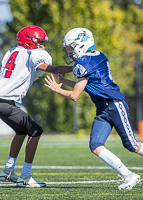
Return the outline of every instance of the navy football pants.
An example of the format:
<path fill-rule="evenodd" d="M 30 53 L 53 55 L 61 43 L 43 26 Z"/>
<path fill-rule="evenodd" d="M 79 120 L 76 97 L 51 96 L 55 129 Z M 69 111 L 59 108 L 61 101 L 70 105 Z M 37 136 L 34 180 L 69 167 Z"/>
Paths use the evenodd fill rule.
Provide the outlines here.
<path fill-rule="evenodd" d="M 99 104 L 101 105 L 97 107 L 97 116 L 94 120 L 91 131 L 90 140 L 90 148 L 92 152 L 98 147 L 100 146 L 104 146 L 107 139 L 112 129 L 112 127 L 114 127 L 119 135 L 122 141 L 123 146 L 130 151 L 133 152 L 137 149 L 139 145 L 134 136 L 134 132 L 130 120 L 129 114 L 129 110 L 128 106 L 125 101 L 112 101 L 108 102 L 103 102 Z"/>

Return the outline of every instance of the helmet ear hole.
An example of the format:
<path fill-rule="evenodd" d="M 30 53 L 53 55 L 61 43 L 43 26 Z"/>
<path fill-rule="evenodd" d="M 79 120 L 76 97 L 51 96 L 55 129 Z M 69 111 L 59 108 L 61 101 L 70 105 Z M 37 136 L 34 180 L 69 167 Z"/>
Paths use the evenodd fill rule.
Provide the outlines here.
<path fill-rule="evenodd" d="M 83 45 L 81 46 L 79 47 L 82 48 L 85 46 Z"/>
<path fill-rule="evenodd" d="M 25 43 L 29 46 L 32 44 L 29 43 Z"/>

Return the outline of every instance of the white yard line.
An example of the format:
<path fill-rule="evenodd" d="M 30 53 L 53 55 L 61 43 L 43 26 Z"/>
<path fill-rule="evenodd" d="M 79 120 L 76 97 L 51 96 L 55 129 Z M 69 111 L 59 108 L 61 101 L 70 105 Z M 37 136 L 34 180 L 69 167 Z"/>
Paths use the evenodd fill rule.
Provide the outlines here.
<path fill-rule="evenodd" d="M 110 183 L 115 182 L 119 182 L 122 180 L 104 180 L 102 181 L 78 181 L 64 182 L 44 182 L 48 185 L 52 185 L 63 184 L 61 185 L 66 184 L 85 184 L 100 183 Z M 9 182 L 7 183 L 3 182 L 5 183 L 0 184 L 0 186 L 16 186 L 16 183 L 11 183 Z"/>
<path fill-rule="evenodd" d="M 90 166 L 32 166 L 32 169 L 112 169 L 109 167 L 102 167 L 98 166 L 100 167 Z M 143 170 L 143 167 L 128 167 L 129 169 L 138 170 Z M 18 168 L 22 169 L 23 166 L 22 165 L 18 165 L 14 168 Z M 0 165 L 0 168 L 4 169 L 2 168 L 6 167 L 4 165 Z"/>
<path fill-rule="evenodd" d="M 62 184 L 60 185 L 73 184 L 92 184 L 97 183 L 95 184 L 102 183 L 117 183 L 122 181 L 120 180 L 104 180 L 100 181 L 78 181 L 64 182 L 44 182 L 48 185 L 55 185 Z M 2 183 L 1 185 L 0 183 L 0 187 L 3 186 L 16 186 L 16 183 Z M 143 181 L 143 179 L 140 180 Z"/>
<path fill-rule="evenodd" d="M 31 168 L 36 169 L 112 169 L 109 167 L 102 167 L 86 166 L 34 166 Z M 122 180 L 103 180 L 101 181 L 79 181 L 63 182 L 44 182 L 48 185 L 66 184 L 88 184 L 97 183 L 95 184 L 100 183 L 108 183 L 117 182 L 117 183 L 121 181 Z M 0 186 L 16 186 L 16 183 L 5 182 L 1 182 Z M 143 170 L 143 167 L 129 167 L 130 169 L 139 170 Z M 23 166 L 20 165 L 16 166 L 16 168 L 23 168 L 21 167 Z M 0 168 L 4 168 L 4 165 L 0 165 Z M 140 180 L 143 181 L 143 179 Z"/>

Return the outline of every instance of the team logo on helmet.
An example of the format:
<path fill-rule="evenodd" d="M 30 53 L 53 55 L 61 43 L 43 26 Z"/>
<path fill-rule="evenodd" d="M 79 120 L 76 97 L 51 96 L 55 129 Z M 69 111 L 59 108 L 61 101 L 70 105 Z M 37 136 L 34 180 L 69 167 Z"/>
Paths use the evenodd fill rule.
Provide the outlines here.
<path fill-rule="evenodd" d="M 90 37 L 85 33 L 79 33 L 76 40 L 79 40 L 82 42 L 83 41 L 88 41 L 86 40 Z M 82 40 L 80 40 L 80 39 L 81 39 Z"/>

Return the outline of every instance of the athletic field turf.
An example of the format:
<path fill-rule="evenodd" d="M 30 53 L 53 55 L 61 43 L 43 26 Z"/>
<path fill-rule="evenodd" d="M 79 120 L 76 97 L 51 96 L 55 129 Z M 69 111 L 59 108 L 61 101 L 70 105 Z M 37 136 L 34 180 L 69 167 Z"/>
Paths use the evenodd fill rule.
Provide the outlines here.
<path fill-rule="evenodd" d="M 47 186 L 44 188 L 20 188 L 16 187 L 16 184 L 8 182 L 0 182 L 0 199 L 5 200 L 9 199 L 12 200 L 46 200 L 44 199 L 53 200 L 59 199 L 64 200 L 64 199 L 75 200 L 82 199 L 89 200 L 87 199 L 96 200 L 112 200 L 112 199 L 116 200 L 120 199 L 125 200 L 135 199 L 136 200 L 143 199 L 143 158 L 138 155 L 129 152 L 123 147 L 119 138 L 111 135 L 107 140 L 106 147 L 114 153 L 133 171 L 141 176 L 142 181 L 133 188 L 132 190 L 120 191 L 117 188 L 119 184 L 121 184 L 120 178 L 119 178 L 117 173 L 111 169 L 99 159 L 91 153 L 88 146 L 89 142 L 89 136 L 79 138 L 75 135 L 59 135 L 45 136 L 43 135 L 40 141 L 34 161 L 32 171 L 33 176 L 39 180 L 46 182 Z M 3 170 L 4 166 L 6 162 L 9 150 L 9 146 L 12 138 L 0 138 L 0 170 Z M 25 144 L 24 144 L 17 160 L 15 171 L 19 176 L 20 174 L 24 158 L 24 150 Z"/>

